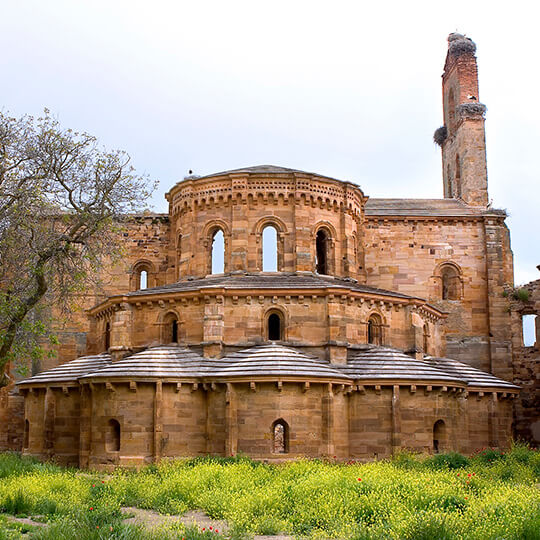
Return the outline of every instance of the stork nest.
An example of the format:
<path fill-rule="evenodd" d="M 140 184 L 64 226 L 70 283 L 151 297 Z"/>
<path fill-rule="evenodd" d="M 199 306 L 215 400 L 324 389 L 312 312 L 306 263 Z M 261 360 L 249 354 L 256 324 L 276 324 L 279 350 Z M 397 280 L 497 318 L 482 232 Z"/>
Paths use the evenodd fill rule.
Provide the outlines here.
<path fill-rule="evenodd" d="M 451 55 L 455 56 L 459 56 L 467 54 L 474 54 L 476 51 L 476 46 L 474 42 L 469 38 L 464 37 L 459 34 L 451 34 L 451 36 L 457 36 L 451 40 L 449 35 L 449 51 Z"/>
<path fill-rule="evenodd" d="M 435 131 L 433 137 L 434 142 L 438 145 L 442 147 L 443 143 L 444 143 L 448 136 L 448 132 L 447 127 L 443 125 L 436 130 Z"/>
<path fill-rule="evenodd" d="M 487 108 L 484 104 L 476 102 L 469 103 L 465 103 L 461 104 L 456 107 L 456 113 L 459 117 L 464 118 L 476 118 L 481 117 L 483 118 L 487 110 Z"/>

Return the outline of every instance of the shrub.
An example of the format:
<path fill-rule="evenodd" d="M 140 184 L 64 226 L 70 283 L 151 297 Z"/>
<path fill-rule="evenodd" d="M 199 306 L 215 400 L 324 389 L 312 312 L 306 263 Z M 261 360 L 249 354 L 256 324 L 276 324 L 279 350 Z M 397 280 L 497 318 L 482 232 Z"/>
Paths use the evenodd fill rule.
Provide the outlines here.
<path fill-rule="evenodd" d="M 427 459 L 425 463 L 429 466 L 435 469 L 440 470 L 446 469 L 451 470 L 463 468 L 470 466 L 470 460 L 461 454 L 453 452 L 448 452 L 450 453 L 437 454 Z"/>

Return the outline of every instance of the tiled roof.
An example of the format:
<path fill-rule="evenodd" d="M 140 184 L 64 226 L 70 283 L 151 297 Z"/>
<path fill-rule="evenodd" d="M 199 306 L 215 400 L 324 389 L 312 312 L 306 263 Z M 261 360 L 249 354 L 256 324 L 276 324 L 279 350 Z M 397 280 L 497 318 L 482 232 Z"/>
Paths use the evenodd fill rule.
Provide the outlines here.
<path fill-rule="evenodd" d="M 519 389 L 519 387 L 509 382 L 496 377 L 490 373 L 484 372 L 467 364 L 448 358 L 442 358 L 426 357 L 425 361 L 439 369 L 457 376 L 466 381 L 469 387 L 488 388 L 494 387 L 499 388 L 503 387 L 513 390 Z"/>
<path fill-rule="evenodd" d="M 306 354 L 299 350 L 272 343 L 253 347 L 230 354 L 223 358 L 213 362 L 209 361 L 207 376 L 226 377 L 256 377 L 260 376 L 283 377 L 349 379 L 347 375 L 328 362 Z"/>
<path fill-rule="evenodd" d="M 299 173 L 312 175 L 320 178 L 335 179 L 325 175 L 296 169 L 288 168 L 267 164 L 263 165 L 260 165 L 218 172 L 207 175 L 198 178 L 196 179 L 201 179 L 232 174 L 282 174 Z"/>
<path fill-rule="evenodd" d="M 470 206 L 458 199 L 425 199 L 369 198 L 365 207 L 365 212 L 366 216 L 409 216 L 413 217 L 434 216 L 446 216 L 450 217 L 469 216 L 480 216 L 488 214 L 506 215 L 505 211 L 488 208 Z"/>
<path fill-rule="evenodd" d="M 127 296 L 134 296 L 174 292 L 193 291 L 204 288 L 247 289 L 251 288 L 266 289 L 301 289 L 324 288 L 347 288 L 356 291 L 397 297 L 406 299 L 412 297 L 399 293 L 359 284 L 354 280 L 308 273 L 295 273 L 278 272 L 274 273 L 258 273 L 224 274 L 211 275 L 204 278 L 181 281 L 157 287 L 131 292 Z"/>
<path fill-rule="evenodd" d="M 20 381 L 16 384 L 21 385 L 29 383 L 35 384 L 40 383 L 58 383 L 77 382 L 78 378 L 101 368 L 105 367 L 111 363 L 111 357 L 107 352 L 102 354 L 91 356 L 84 356 L 60 365 L 52 369 L 40 373 L 32 377 Z"/>
<path fill-rule="evenodd" d="M 148 378 L 196 378 L 204 375 L 204 358 L 186 347 L 161 345 L 163 346 L 152 347 L 124 358 L 86 375 L 80 379 L 98 379 L 119 377 Z"/>
<path fill-rule="evenodd" d="M 346 365 L 340 366 L 342 370 L 355 380 L 368 381 L 383 381 L 387 380 L 398 381 L 410 381 L 437 382 L 451 384 L 464 384 L 465 380 L 461 377 L 432 365 L 426 361 L 418 360 L 398 350 L 384 347 L 368 347 L 363 350 L 351 352 Z"/>

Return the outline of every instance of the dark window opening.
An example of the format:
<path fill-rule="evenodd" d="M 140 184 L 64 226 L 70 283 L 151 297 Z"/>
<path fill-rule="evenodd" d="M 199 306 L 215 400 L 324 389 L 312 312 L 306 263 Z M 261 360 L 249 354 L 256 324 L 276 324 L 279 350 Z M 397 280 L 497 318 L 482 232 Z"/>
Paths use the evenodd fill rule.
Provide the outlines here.
<path fill-rule="evenodd" d="M 105 440 L 106 446 L 106 450 L 110 452 L 118 452 L 120 449 L 121 432 L 120 425 L 118 421 L 114 419 L 110 419 L 108 423 L 107 428 Z"/>
<path fill-rule="evenodd" d="M 28 420 L 25 420 L 24 429 L 24 433 L 23 448 L 26 449 L 29 447 L 29 433 L 30 425 Z"/>
<path fill-rule="evenodd" d="M 273 452 L 283 454 L 288 453 L 289 449 L 289 432 L 287 423 L 283 420 L 277 420 L 273 425 L 272 431 L 273 433 Z"/>
<path fill-rule="evenodd" d="M 454 267 L 450 266 L 446 266 L 441 270 L 442 292 L 442 300 L 455 300 L 459 299 L 459 286 L 460 282 L 458 272 Z"/>
<path fill-rule="evenodd" d="M 316 239 L 316 273 L 325 275 L 329 274 L 328 263 L 328 236 L 326 232 L 322 229 L 317 232 Z"/>
<path fill-rule="evenodd" d="M 105 325 L 105 336 L 104 340 L 105 344 L 105 351 L 108 351 L 110 347 L 110 341 L 111 327 L 110 322 L 107 321 Z"/>
<path fill-rule="evenodd" d="M 443 420 L 439 420 L 435 422 L 433 429 L 433 449 L 434 453 L 438 453 L 442 451 L 444 446 L 445 435 L 446 429 L 445 424 Z"/>
<path fill-rule="evenodd" d="M 271 341 L 277 341 L 281 339 L 281 318 L 277 313 L 272 313 L 268 318 L 268 339 Z"/>
<path fill-rule="evenodd" d="M 428 354 L 428 347 L 429 337 L 428 326 L 426 323 L 423 328 L 423 350 L 424 354 Z"/>
<path fill-rule="evenodd" d="M 172 332 L 172 341 L 173 343 L 177 343 L 178 341 L 178 324 L 177 320 L 173 320 L 172 323 L 171 334 Z"/>
<path fill-rule="evenodd" d="M 460 159 L 459 155 L 456 155 L 455 173 L 456 191 L 456 195 L 459 199 L 461 196 L 461 166 Z"/>

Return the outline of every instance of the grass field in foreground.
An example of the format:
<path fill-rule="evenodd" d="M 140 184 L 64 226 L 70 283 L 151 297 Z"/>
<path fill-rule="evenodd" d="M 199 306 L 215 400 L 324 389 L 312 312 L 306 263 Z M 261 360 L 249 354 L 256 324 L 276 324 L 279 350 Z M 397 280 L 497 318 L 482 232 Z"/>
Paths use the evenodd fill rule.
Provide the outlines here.
<path fill-rule="evenodd" d="M 10 454 L 0 454 L 0 540 L 24 538 L 44 539 L 183 539 L 222 538 L 222 532 L 204 531 L 178 524 L 151 530 L 123 523 L 120 508 L 126 506 L 153 509 L 162 513 L 181 514 L 190 509 L 201 509 L 213 518 L 226 520 L 231 527 L 225 537 L 242 538 L 252 535 L 285 533 L 299 537 L 324 538 L 429 540 L 464 539 L 486 540 L 505 539 L 540 540 L 540 453 L 516 444 L 506 455 L 489 449 L 469 459 L 457 454 L 443 454 L 428 458 L 403 453 L 392 460 L 362 464 L 312 460 L 303 460 L 280 465 L 267 465 L 244 458 L 202 458 L 165 461 L 137 472 L 120 469 L 110 475 L 67 469 Z M 30 517 L 48 524 L 42 528 L 10 523 L 8 516 Z"/>

